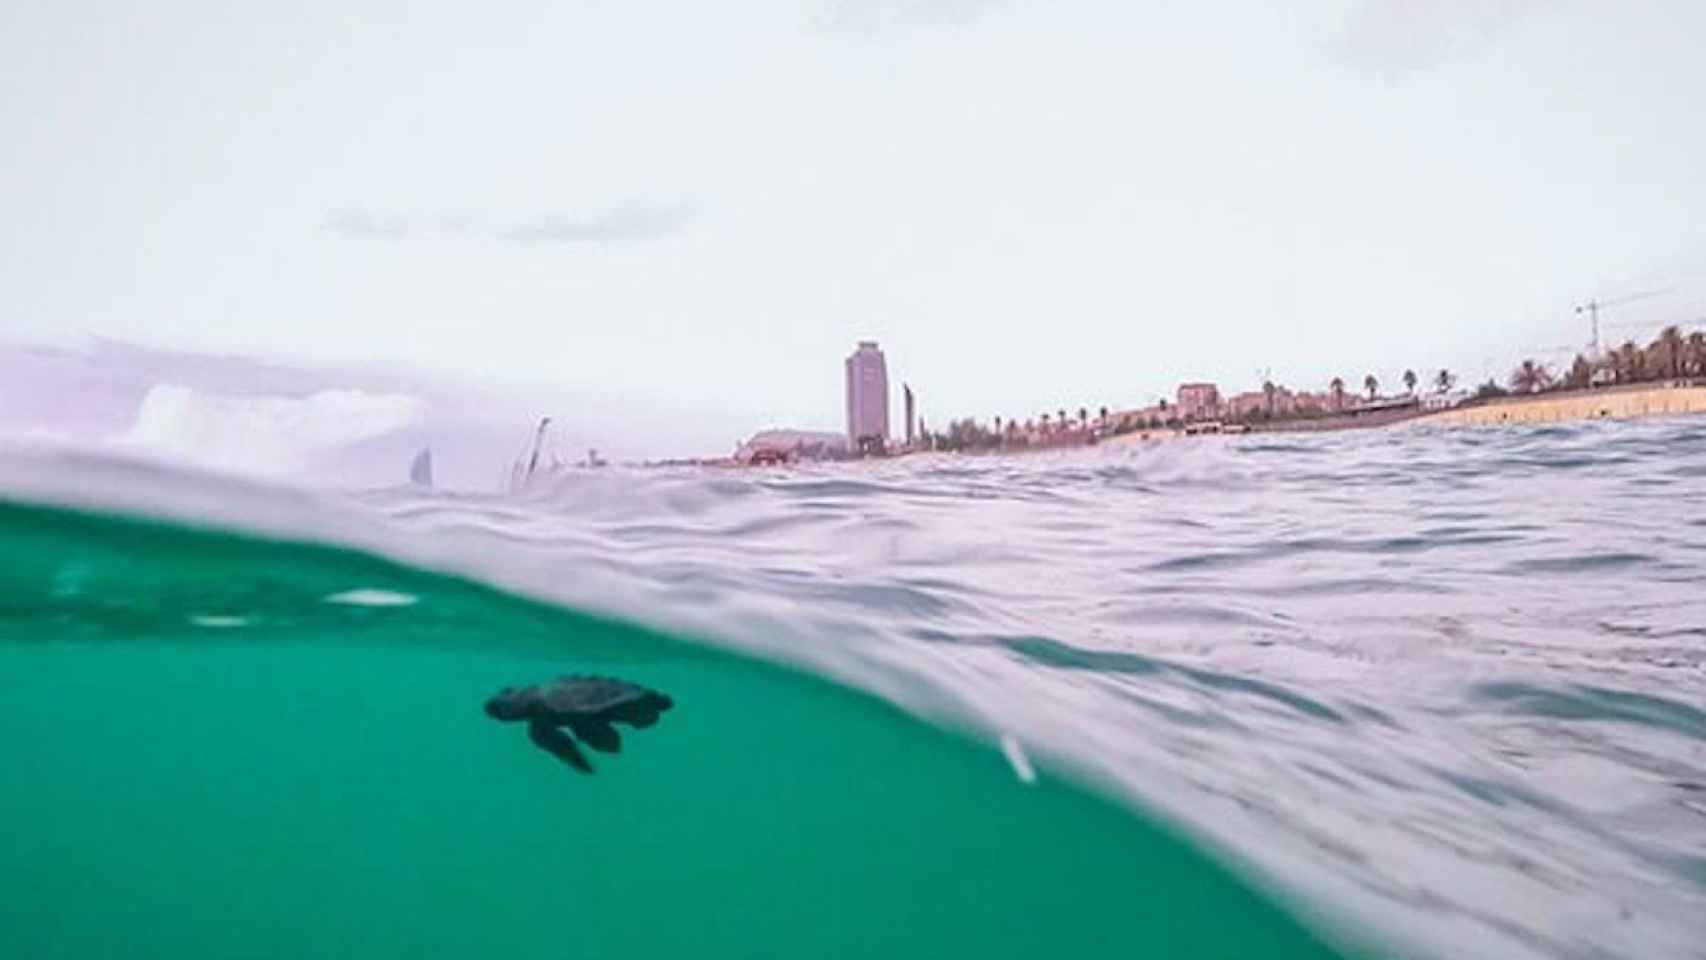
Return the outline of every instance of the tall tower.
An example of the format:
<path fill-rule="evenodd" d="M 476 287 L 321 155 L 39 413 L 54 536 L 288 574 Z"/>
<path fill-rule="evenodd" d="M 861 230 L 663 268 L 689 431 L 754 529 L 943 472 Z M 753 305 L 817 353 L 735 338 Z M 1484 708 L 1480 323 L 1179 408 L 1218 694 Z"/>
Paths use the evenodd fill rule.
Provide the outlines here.
<path fill-rule="evenodd" d="M 846 358 L 846 396 L 849 448 L 856 455 L 862 452 L 881 452 L 887 448 L 889 437 L 888 382 L 885 357 L 875 341 L 860 341 L 856 350 Z"/>
<path fill-rule="evenodd" d="M 915 444 L 916 407 L 914 394 L 909 385 L 903 384 L 904 408 L 905 424 L 904 422 L 905 444 L 908 449 L 912 448 Z"/>

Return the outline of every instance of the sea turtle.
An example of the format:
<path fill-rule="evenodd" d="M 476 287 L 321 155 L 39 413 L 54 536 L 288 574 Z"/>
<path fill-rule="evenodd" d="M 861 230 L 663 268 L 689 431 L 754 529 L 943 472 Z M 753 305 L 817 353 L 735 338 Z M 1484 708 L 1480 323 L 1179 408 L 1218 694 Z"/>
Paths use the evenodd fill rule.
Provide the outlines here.
<path fill-rule="evenodd" d="M 576 744 L 576 738 L 600 752 L 619 753 L 622 741 L 613 723 L 621 722 L 641 730 L 654 724 L 662 712 L 674 706 L 670 696 L 615 678 L 575 675 L 562 677 L 548 683 L 502 689 L 485 703 L 485 713 L 502 722 L 528 721 L 528 735 L 533 743 L 585 774 L 594 771 Z"/>

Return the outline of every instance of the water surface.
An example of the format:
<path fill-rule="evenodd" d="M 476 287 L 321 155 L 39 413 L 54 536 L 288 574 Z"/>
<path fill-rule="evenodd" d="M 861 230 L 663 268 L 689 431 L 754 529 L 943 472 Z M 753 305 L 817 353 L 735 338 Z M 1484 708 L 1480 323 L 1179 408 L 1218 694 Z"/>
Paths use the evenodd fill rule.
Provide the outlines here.
<path fill-rule="evenodd" d="M 545 948 L 575 937 L 596 956 L 1016 955 L 1083 950 L 1134 956 L 1700 956 L 1706 923 L 1706 423 L 1682 421 L 1448 432 L 1407 429 L 1301 437 L 1238 437 L 1010 458 L 938 457 L 770 472 L 588 470 L 511 497 L 396 490 L 313 497 L 99 460 L 15 455 L 1 462 L 0 727 L 15 746 L 0 816 L 25 825 L 4 854 L 0 924 L 34 956 L 445 956 Z M 581 670 L 611 672 L 666 690 L 680 706 L 589 777 L 576 776 L 477 709 L 496 686 Z"/>

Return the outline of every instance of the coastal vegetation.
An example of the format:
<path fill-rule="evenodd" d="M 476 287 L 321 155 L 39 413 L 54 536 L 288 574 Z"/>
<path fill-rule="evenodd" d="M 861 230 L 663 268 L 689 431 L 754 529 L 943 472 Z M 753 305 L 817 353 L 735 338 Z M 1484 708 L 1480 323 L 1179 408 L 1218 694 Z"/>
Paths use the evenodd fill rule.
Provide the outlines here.
<path fill-rule="evenodd" d="M 1496 379 L 1490 378 L 1479 386 L 1471 397 L 1471 401 L 1482 401 L 1507 396 L 1510 392 L 1498 383 Z"/>
<path fill-rule="evenodd" d="M 1685 334 L 1679 326 L 1669 325 L 1645 348 L 1630 340 L 1594 358 L 1579 352 L 1561 377 L 1542 362 L 1527 358 L 1513 369 L 1508 379 L 1509 391 L 1518 394 L 1535 394 L 1560 389 L 1582 389 L 1599 386 L 1706 377 L 1706 331 L 1697 330 Z"/>
<path fill-rule="evenodd" d="M 1443 403 L 1473 405 L 1505 397 L 1658 381 L 1706 378 L 1706 331 L 1687 332 L 1672 324 L 1644 347 L 1630 340 L 1595 357 L 1580 353 L 1562 372 L 1535 358 L 1520 360 L 1503 381 L 1491 377 L 1467 393 L 1450 396 L 1460 380 L 1455 373 L 1442 367 L 1426 378 L 1426 385 Z M 1092 415 L 1090 406 L 1043 411 L 1022 421 L 1006 415 L 994 416 L 992 428 L 970 417 L 951 421 L 944 432 L 921 431 L 921 444 L 929 449 L 966 452 L 1031 449 L 1090 444 L 1104 437 L 1149 430 L 1181 429 L 1186 424 L 1179 408 L 1164 400 L 1144 410 L 1116 412 L 1104 404 Z M 1345 377 L 1333 376 L 1324 393 L 1294 392 L 1266 378 L 1258 391 L 1223 400 L 1215 418 L 1249 424 L 1318 420 L 1328 424 L 1356 415 L 1401 415 L 1406 407 L 1416 412 L 1426 405 L 1417 392 L 1425 379 L 1413 368 L 1402 371 L 1403 396 L 1382 398 L 1377 375 L 1369 373 L 1361 379 L 1362 395 L 1351 395 Z"/>
<path fill-rule="evenodd" d="M 1093 420 L 1087 407 L 1078 408 L 1076 420 L 1069 418 L 1064 410 L 1041 414 L 1022 423 L 1010 417 L 995 416 L 993 430 L 971 417 L 950 421 L 946 430 L 937 432 L 923 431 L 920 437 L 925 448 L 944 451 L 969 452 L 1081 445 L 1092 442 L 1102 433 L 1112 432 L 1108 408 L 1104 406 L 1100 410 L 1101 415 Z"/>
<path fill-rule="evenodd" d="M 1510 383 L 1513 390 L 1520 393 L 1529 393 L 1538 392 L 1553 385 L 1555 379 L 1551 371 L 1543 364 L 1538 364 L 1530 359 L 1522 362 L 1511 374 Z"/>

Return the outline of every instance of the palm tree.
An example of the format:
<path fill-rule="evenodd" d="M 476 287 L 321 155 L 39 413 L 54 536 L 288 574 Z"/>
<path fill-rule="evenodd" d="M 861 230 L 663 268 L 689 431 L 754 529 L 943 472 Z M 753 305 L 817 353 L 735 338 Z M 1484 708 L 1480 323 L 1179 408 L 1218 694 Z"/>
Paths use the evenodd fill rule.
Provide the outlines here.
<path fill-rule="evenodd" d="M 1631 341 L 1627 341 L 1617 349 L 1613 357 L 1613 369 L 1618 382 L 1631 382 L 1644 379 L 1647 359 L 1644 352 Z"/>
<path fill-rule="evenodd" d="M 1623 347 L 1612 347 L 1603 354 L 1600 360 L 1602 367 L 1607 371 L 1612 382 L 1621 383 L 1627 379 L 1626 367 L 1627 363 Z M 1624 347 L 1632 347 L 1632 344 L 1625 344 Z"/>
<path fill-rule="evenodd" d="M 1336 376 L 1330 381 L 1329 388 L 1334 410 L 1342 410 L 1344 406 L 1345 384 L 1343 378 Z"/>
<path fill-rule="evenodd" d="M 1364 388 L 1368 394 L 1370 401 L 1372 401 L 1376 398 L 1378 389 L 1378 382 L 1373 374 L 1368 374 L 1363 381 Z"/>
<path fill-rule="evenodd" d="M 1057 429 L 1064 430 L 1068 428 L 1068 419 L 1066 409 L 1059 409 L 1057 412 Z"/>
<path fill-rule="evenodd" d="M 1443 368 L 1436 373 L 1434 378 L 1434 382 L 1437 392 L 1442 393 L 1449 392 L 1455 384 L 1457 377 L 1448 370 Z"/>
<path fill-rule="evenodd" d="M 1402 379 L 1405 385 L 1407 393 L 1414 394 L 1419 378 L 1413 369 L 1406 369 L 1403 374 Z"/>
<path fill-rule="evenodd" d="M 1498 385 L 1495 378 L 1490 377 L 1487 381 L 1477 388 L 1474 395 L 1476 399 L 1485 399 L 1506 396 L 1510 393 Z"/>
<path fill-rule="evenodd" d="M 1575 358 L 1569 371 L 1565 378 L 1565 384 L 1572 388 L 1583 388 L 1591 386 L 1594 368 L 1584 355 L 1578 353 Z"/>
<path fill-rule="evenodd" d="M 1046 412 L 1041 414 L 1040 419 L 1040 426 L 1042 434 L 1047 434 L 1050 429 L 1050 415 Z"/>
<path fill-rule="evenodd" d="M 1663 330 L 1648 349 L 1649 355 L 1652 359 L 1655 373 L 1674 378 L 1681 375 L 1687 343 L 1676 325 L 1670 325 Z"/>
<path fill-rule="evenodd" d="M 1511 374 L 1509 380 L 1512 391 L 1519 393 L 1535 393 L 1551 385 L 1553 378 L 1549 369 L 1544 365 L 1529 359 L 1523 361 Z"/>
<path fill-rule="evenodd" d="M 1108 406 L 1101 406 L 1099 409 L 1099 420 L 1102 425 L 1106 426 L 1110 413 Z"/>
<path fill-rule="evenodd" d="M 1082 429 L 1088 430 L 1088 412 L 1086 408 L 1080 407 L 1078 410 L 1078 418 Z"/>

